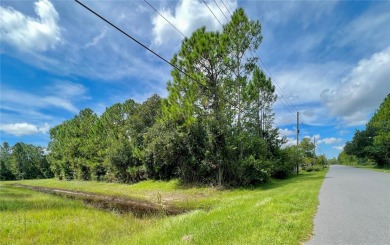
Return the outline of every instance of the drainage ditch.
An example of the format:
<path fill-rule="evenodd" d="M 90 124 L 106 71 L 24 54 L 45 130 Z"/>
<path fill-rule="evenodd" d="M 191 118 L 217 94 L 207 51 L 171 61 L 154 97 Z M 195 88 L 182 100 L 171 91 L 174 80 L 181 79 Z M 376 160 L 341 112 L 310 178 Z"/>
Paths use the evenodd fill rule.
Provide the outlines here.
<path fill-rule="evenodd" d="M 73 199 L 77 199 L 82 200 L 85 204 L 90 205 L 94 207 L 106 210 L 113 211 L 121 213 L 126 213 L 131 212 L 137 217 L 142 217 L 154 215 L 176 215 L 184 213 L 190 211 L 190 210 L 160 203 L 161 204 L 157 204 L 142 200 L 133 199 L 121 197 L 109 196 L 92 193 L 85 192 L 51 188 L 35 186 L 31 186 L 19 184 L 14 184 L 13 186 L 19 187 L 31 190 L 60 196 Z"/>

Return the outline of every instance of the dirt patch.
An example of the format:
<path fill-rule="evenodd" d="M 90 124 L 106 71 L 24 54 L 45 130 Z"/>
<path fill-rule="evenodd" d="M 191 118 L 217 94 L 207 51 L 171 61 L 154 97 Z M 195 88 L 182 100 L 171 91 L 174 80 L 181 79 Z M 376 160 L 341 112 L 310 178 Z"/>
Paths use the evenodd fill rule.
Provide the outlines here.
<path fill-rule="evenodd" d="M 147 201 L 127 198 L 103 195 L 85 192 L 51 188 L 35 186 L 31 186 L 19 184 L 13 184 L 13 186 L 19 187 L 41 192 L 46 193 L 57 195 L 69 198 L 78 199 L 83 200 L 85 203 L 93 206 L 99 208 L 112 211 L 113 210 L 121 213 L 132 212 L 135 216 L 140 217 L 151 215 L 161 214 L 170 215 L 177 215 L 191 210 L 189 210 L 162 203 L 152 203 Z"/>

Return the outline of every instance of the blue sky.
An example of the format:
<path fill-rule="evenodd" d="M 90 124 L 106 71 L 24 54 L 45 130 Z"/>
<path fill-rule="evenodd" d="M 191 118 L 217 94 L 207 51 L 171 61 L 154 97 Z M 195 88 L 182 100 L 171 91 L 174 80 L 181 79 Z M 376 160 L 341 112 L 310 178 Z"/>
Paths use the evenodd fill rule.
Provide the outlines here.
<path fill-rule="evenodd" d="M 170 78 L 170 67 L 100 20 L 73 1 L 24 0 L 18 1 L 0 1 L 0 53 L 1 61 L 0 124 L 1 142 L 7 141 L 12 145 L 20 141 L 37 145 L 46 146 L 50 139 L 48 129 L 71 118 L 80 110 L 89 107 L 100 115 L 109 105 L 131 99 L 141 102 L 155 93 L 166 97 L 166 83 Z M 238 7 L 244 8 L 250 18 L 261 21 L 263 38 L 258 53 L 280 88 L 277 93 L 282 94 L 302 114 L 301 138 L 308 137 L 317 141 L 317 153 L 332 157 L 337 156 L 346 141 L 351 140 L 355 130 L 363 128 L 390 90 L 390 1 L 241 1 L 223 0 L 230 11 Z M 182 36 L 158 15 L 143 1 L 85 1 L 86 4 L 168 59 L 179 49 Z M 221 26 L 201 1 L 182 0 L 178 1 L 149 1 L 187 37 L 196 29 L 204 25 L 209 30 L 221 30 Z M 275 124 L 288 139 L 288 144 L 295 143 L 295 115 L 279 100 L 274 107 L 276 115 Z M 209 1 L 209 6 L 222 23 L 228 22 L 213 1 Z M 228 18 L 228 12 L 220 0 L 215 0 Z"/>

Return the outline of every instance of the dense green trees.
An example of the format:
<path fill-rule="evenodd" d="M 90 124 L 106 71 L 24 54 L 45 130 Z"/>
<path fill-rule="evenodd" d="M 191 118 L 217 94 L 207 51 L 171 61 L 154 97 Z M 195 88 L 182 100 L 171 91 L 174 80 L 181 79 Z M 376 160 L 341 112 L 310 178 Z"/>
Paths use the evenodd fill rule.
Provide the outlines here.
<path fill-rule="evenodd" d="M 375 162 L 380 167 L 390 167 L 390 93 L 384 100 L 370 121 L 366 124 L 366 129 L 361 131 L 357 130 L 351 142 L 347 142 L 342 153 L 339 156 L 339 161 L 343 164 L 356 164 L 371 161 Z"/>
<path fill-rule="evenodd" d="M 145 169 L 143 165 L 144 139 L 144 135 L 147 131 L 155 122 L 161 112 L 161 97 L 154 95 L 141 104 L 137 103 L 131 99 L 123 103 L 117 103 L 106 109 L 100 118 L 90 109 L 84 109 L 77 115 L 73 119 L 66 121 L 50 130 L 51 141 L 49 144 L 49 152 L 48 159 L 55 174 L 59 179 L 103 180 L 112 181 L 131 182 L 138 181 L 145 178 Z"/>
<path fill-rule="evenodd" d="M 32 145 L 21 143 L 17 143 L 11 148 L 8 143 L 4 142 L 0 147 L 0 180 L 18 180 L 25 179 L 46 178 L 50 178 L 54 176 L 47 161 L 44 149 L 41 147 L 37 147 Z"/>
<path fill-rule="evenodd" d="M 180 178 L 183 183 L 202 183 L 223 186 L 241 186 L 265 183 L 271 176 L 284 178 L 292 174 L 297 163 L 302 161 L 303 154 L 299 149 L 292 147 L 280 149 L 284 139 L 279 137 L 277 128 L 273 127 L 274 115 L 271 108 L 277 99 L 273 83 L 256 64 L 258 60 L 249 54 L 258 48 L 262 40 L 260 22 L 249 20 L 242 9 L 238 9 L 234 13 L 230 22 L 225 25 L 222 32 L 209 32 L 204 27 L 195 31 L 189 38 L 185 38 L 178 53 L 170 61 L 185 74 L 175 69 L 171 72 L 172 80 L 168 82 L 167 88 L 169 93 L 166 100 L 154 95 L 141 104 L 132 100 L 112 105 L 99 117 L 90 109 L 85 109 L 73 118 L 51 129 L 50 134 L 48 161 L 55 176 L 61 179 L 99 180 L 129 182 L 135 182 L 146 178 L 155 179 Z M 5 170 L 3 176 L 9 176 Z M 15 153 L 19 152 L 17 146 Z"/>
<path fill-rule="evenodd" d="M 173 80 L 168 83 L 169 95 L 163 106 L 163 120 L 148 134 L 151 144 L 148 144 L 148 172 L 162 176 L 178 176 L 185 182 L 200 182 L 221 185 L 246 185 L 266 182 L 272 173 L 271 169 L 279 164 L 285 164 L 285 160 L 275 161 L 281 158 L 280 147 L 282 140 L 278 138 L 277 129 L 272 128 L 273 120 L 272 106 L 276 99 L 275 89 L 270 80 L 256 65 L 256 58 L 248 58 L 244 55 L 257 48 L 262 40 L 260 23 L 248 20 L 243 10 L 239 9 L 233 14 L 232 19 L 224 28 L 222 33 L 216 32 L 207 32 L 205 28 L 199 29 L 182 42 L 181 50 L 173 57 L 172 63 L 188 74 L 184 74 L 176 70 L 172 71 Z M 293 172 L 287 167 L 286 176 Z"/>

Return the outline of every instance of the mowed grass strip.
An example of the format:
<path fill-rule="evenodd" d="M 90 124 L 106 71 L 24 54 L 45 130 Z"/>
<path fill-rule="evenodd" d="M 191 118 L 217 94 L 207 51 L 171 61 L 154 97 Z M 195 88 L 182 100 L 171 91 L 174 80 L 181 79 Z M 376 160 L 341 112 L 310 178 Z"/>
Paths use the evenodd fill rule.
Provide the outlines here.
<path fill-rule="evenodd" d="M 353 166 L 353 167 L 366 169 L 375 171 L 380 172 L 386 173 L 390 173 L 390 167 L 381 167 L 383 168 L 378 167 L 375 165 L 357 165 Z"/>
<path fill-rule="evenodd" d="M 50 180 L 22 181 L 17 183 L 45 186 L 106 194 L 112 193 L 114 188 L 117 195 L 131 196 L 135 193 L 140 196 L 148 197 L 155 195 L 157 190 L 160 195 L 170 197 L 172 202 L 177 202 L 176 196 L 198 196 L 186 202 L 193 202 L 189 206 L 197 206 L 202 208 L 177 216 L 159 216 L 139 219 L 130 214 L 122 215 L 95 209 L 86 206 L 80 201 L 67 199 L 9 186 L 9 182 L 0 182 L 0 236 L 11 244 L 163 244 L 298 244 L 310 238 L 313 227 L 313 218 L 316 212 L 318 203 L 318 194 L 326 171 L 303 173 L 286 180 L 272 180 L 269 184 L 251 189 L 241 189 L 217 190 L 213 188 L 197 187 L 183 187 L 176 181 L 164 182 L 148 181 L 133 185 L 111 184 L 95 182 L 81 182 L 83 185 L 74 185 L 80 182 Z M 185 198 L 179 202 L 186 206 Z"/>

